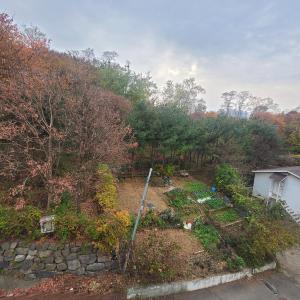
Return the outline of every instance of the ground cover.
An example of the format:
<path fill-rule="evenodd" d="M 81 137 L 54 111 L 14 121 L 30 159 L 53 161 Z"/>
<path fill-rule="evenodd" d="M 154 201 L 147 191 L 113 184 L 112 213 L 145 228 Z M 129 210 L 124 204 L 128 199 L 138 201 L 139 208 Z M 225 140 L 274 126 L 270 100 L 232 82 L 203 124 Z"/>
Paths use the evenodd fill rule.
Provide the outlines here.
<path fill-rule="evenodd" d="M 216 221 L 222 224 L 228 224 L 236 221 L 240 219 L 240 217 L 237 212 L 233 209 L 227 209 L 222 211 L 216 212 L 212 215 L 212 218 Z"/>
<path fill-rule="evenodd" d="M 205 203 L 208 208 L 212 210 L 224 208 L 226 205 L 223 199 L 219 198 L 214 198 L 207 200 Z"/>

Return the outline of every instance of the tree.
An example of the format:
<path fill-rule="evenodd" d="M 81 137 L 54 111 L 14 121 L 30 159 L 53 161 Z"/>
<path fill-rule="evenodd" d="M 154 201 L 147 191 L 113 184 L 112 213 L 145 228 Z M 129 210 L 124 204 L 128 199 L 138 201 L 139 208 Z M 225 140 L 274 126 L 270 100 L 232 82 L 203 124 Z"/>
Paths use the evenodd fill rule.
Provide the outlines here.
<path fill-rule="evenodd" d="M 132 71 L 128 62 L 126 66 L 122 66 L 115 61 L 117 56 L 117 52 L 104 52 L 102 60 L 97 63 L 99 66 L 97 67 L 99 76 L 99 86 L 106 90 L 112 91 L 116 94 L 124 97 L 129 100 L 133 104 L 142 101 L 148 101 L 152 99 L 156 92 L 156 85 L 152 80 L 150 74 L 138 74 Z"/>
<path fill-rule="evenodd" d="M 224 115 L 229 116 L 240 118 L 245 117 L 245 114 L 251 115 L 255 115 L 257 113 L 261 112 L 274 111 L 278 110 L 278 106 L 272 98 L 263 98 L 252 95 L 249 91 L 244 91 L 238 92 L 236 91 L 224 92 L 221 97 L 224 101 L 221 107 L 221 111 Z"/>
<path fill-rule="evenodd" d="M 75 55 L 60 54 L 50 50 L 48 42 L 43 34 L 39 33 L 36 28 L 22 33 L 13 25 L 12 20 L 5 15 L 0 15 L 0 51 L 4 70 L 0 86 L 0 138 L 1 176 L 12 177 L 17 181 L 21 181 L 23 189 L 28 179 L 34 179 L 43 183 L 48 195 L 47 206 L 53 201 L 56 192 L 64 191 L 59 186 L 69 189 L 71 185 L 75 186 L 76 176 L 68 174 L 63 178 L 58 175 L 63 156 L 70 153 L 74 158 L 73 163 L 83 170 L 93 171 L 99 161 L 115 164 L 122 162 L 126 159 L 127 150 L 131 140 L 131 130 L 124 123 L 125 116 L 131 107 L 125 99 L 110 92 L 102 91 L 97 84 L 97 70 L 88 57 L 80 57 Z M 19 72 L 14 72 L 17 63 Z"/>
<path fill-rule="evenodd" d="M 221 97 L 222 99 L 223 97 L 224 104 L 223 102 L 222 107 L 221 109 L 226 116 L 230 116 L 230 114 L 234 107 L 234 103 L 237 93 L 236 91 L 232 91 L 228 92 L 224 92 Z"/>
<path fill-rule="evenodd" d="M 169 105 L 171 104 L 179 108 L 188 113 L 199 112 L 206 112 L 206 103 L 202 98 L 198 97 L 205 92 L 204 88 L 196 82 L 195 78 L 188 78 L 182 81 L 184 82 L 175 84 L 171 81 L 167 81 L 166 85 L 163 89 L 162 94 L 162 102 Z"/>

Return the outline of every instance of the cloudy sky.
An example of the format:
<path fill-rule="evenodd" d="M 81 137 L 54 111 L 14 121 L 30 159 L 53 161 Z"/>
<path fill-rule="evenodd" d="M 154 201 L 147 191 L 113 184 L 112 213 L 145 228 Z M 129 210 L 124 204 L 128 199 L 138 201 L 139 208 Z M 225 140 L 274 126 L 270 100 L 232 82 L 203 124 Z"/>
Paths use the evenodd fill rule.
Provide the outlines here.
<path fill-rule="evenodd" d="M 217 109 L 220 105 L 222 92 L 233 90 L 248 90 L 259 97 L 272 97 L 284 109 L 290 109 L 300 105 L 300 0 L 146 0 L 0 0 L 0 10 L 11 15 L 19 25 L 37 25 L 51 40 L 52 47 L 61 51 L 93 48 L 99 57 L 103 51 L 117 51 L 121 62 L 130 61 L 133 69 L 140 72 L 150 71 L 154 80 L 160 85 L 169 79 L 176 81 L 189 77 L 195 77 L 206 90 L 205 100 L 207 101 L 209 109 Z"/>

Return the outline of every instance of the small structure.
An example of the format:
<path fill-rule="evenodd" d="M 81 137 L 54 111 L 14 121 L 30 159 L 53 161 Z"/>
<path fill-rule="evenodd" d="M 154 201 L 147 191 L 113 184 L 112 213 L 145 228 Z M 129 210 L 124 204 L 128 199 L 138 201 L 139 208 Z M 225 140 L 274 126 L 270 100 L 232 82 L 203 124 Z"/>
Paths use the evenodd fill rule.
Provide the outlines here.
<path fill-rule="evenodd" d="M 298 219 L 300 223 L 300 166 L 294 166 L 292 167 L 283 167 L 271 169 L 259 170 L 253 171 L 255 174 L 253 189 L 253 196 L 260 197 L 265 199 L 269 201 L 283 201 L 286 210 L 298 223 Z"/>
<path fill-rule="evenodd" d="M 54 232 L 54 224 L 55 216 L 53 215 L 49 215 L 51 216 L 45 216 L 40 219 L 40 221 L 41 233 L 49 233 Z"/>

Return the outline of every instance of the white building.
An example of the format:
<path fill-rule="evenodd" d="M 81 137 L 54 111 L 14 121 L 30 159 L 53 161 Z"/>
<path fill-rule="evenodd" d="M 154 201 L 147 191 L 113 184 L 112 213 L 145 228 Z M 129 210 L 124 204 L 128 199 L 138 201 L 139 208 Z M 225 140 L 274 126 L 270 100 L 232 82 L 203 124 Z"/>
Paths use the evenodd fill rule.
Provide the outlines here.
<path fill-rule="evenodd" d="M 260 197 L 269 200 L 280 200 L 284 201 L 286 210 L 295 220 L 300 222 L 300 166 L 294 166 L 292 167 L 284 167 L 278 168 L 253 171 L 255 174 L 253 189 L 253 196 Z"/>

